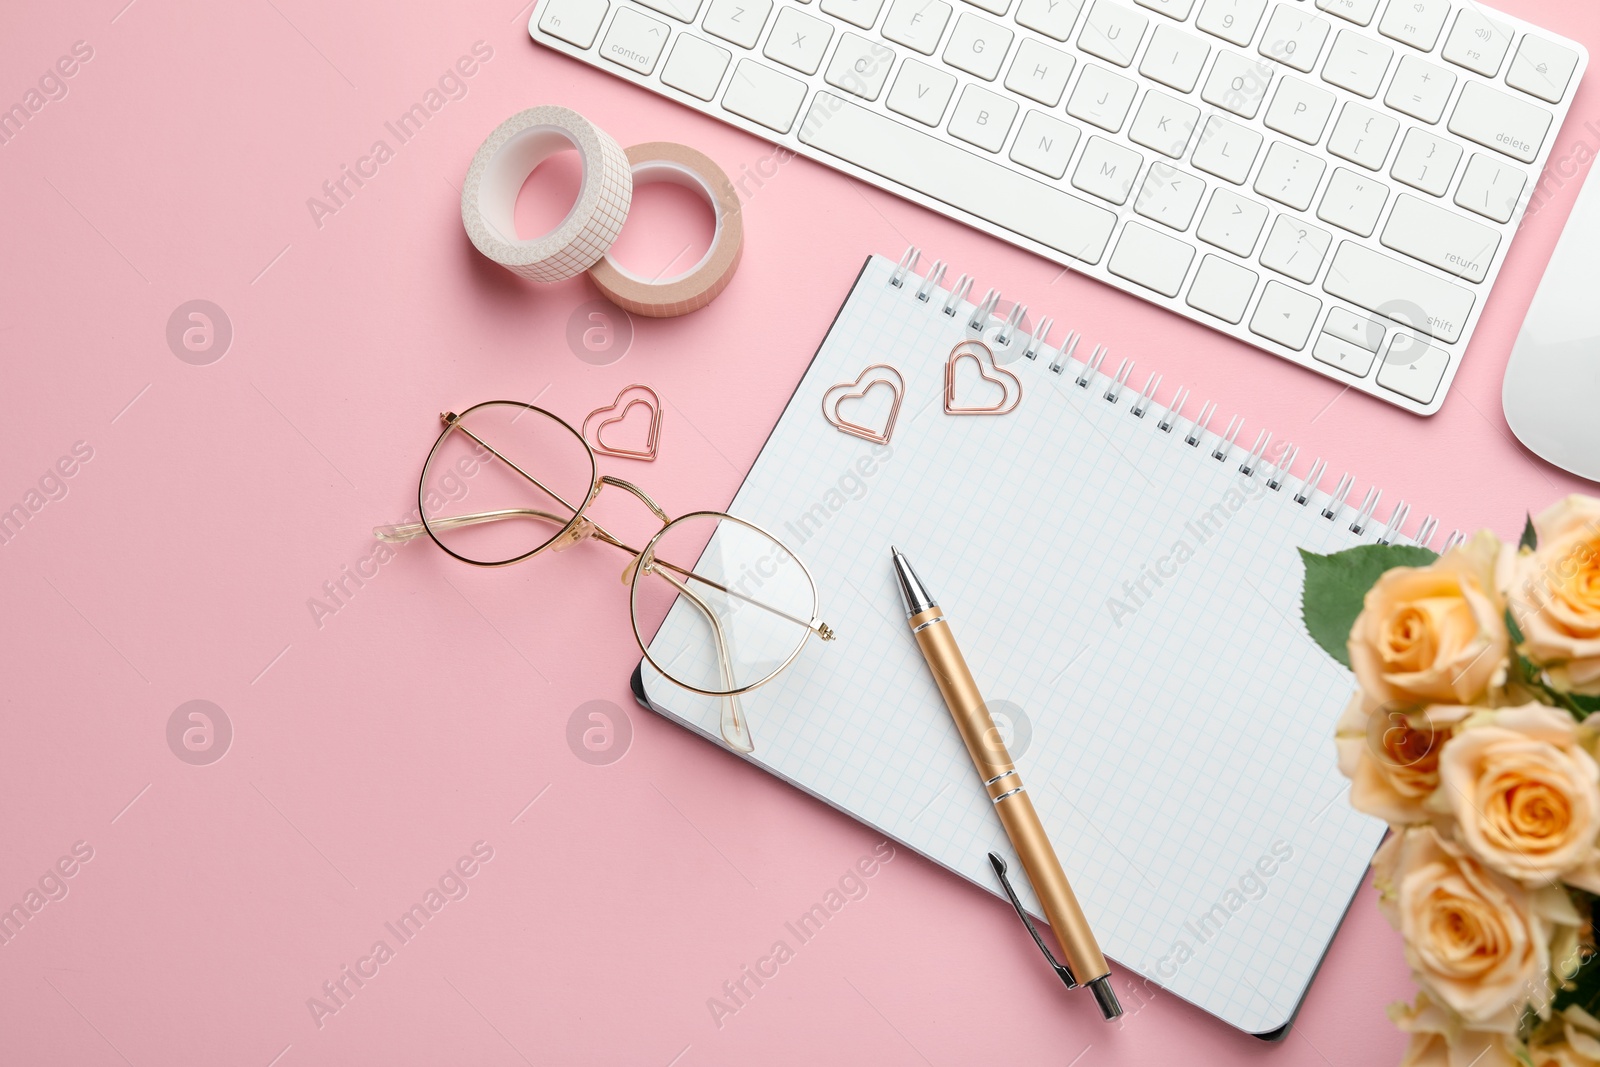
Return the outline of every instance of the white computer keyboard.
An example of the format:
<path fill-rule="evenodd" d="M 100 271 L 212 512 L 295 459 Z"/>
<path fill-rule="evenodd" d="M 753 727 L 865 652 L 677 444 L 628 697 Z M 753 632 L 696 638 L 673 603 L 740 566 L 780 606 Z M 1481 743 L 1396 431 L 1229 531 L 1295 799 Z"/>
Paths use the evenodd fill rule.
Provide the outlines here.
<path fill-rule="evenodd" d="M 1583 46 L 1471 2 L 1441 0 L 705 0 L 540 0 L 529 22 L 534 40 L 1415 413 L 1432 414 L 1442 403 L 1588 61 Z"/>

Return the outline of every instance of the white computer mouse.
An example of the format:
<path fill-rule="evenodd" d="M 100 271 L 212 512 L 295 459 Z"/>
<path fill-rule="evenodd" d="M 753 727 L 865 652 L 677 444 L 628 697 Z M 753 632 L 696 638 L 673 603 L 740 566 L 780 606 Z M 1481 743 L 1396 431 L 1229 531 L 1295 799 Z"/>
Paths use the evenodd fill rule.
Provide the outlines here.
<path fill-rule="evenodd" d="M 1600 182 L 1589 181 L 1581 191 L 1518 336 L 1505 373 L 1502 398 L 1507 423 L 1524 445 L 1547 461 L 1584 478 L 1600 482 Z"/>

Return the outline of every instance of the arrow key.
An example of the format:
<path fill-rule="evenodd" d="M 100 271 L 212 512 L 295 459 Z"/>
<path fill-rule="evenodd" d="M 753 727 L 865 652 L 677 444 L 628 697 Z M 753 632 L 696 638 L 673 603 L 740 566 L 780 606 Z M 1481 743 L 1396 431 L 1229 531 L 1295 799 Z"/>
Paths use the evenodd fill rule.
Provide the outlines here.
<path fill-rule="evenodd" d="M 1276 281 L 1268 281 L 1250 324 L 1250 331 L 1297 352 L 1303 350 L 1322 307 L 1320 301 L 1298 289 Z"/>

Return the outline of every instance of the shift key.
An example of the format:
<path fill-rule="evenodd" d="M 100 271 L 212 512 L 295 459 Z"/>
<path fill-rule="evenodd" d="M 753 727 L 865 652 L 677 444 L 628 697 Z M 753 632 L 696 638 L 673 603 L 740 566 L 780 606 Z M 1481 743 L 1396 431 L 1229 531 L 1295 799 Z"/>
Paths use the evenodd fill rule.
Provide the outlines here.
<path fill-rule="evenodd" d="M 1473 292 L 1398 260 L 1349 241 L 1340 244 L 1322 287 L 1330 294 L 1447 343 L 1459 341 L 1476 298 Z"/>

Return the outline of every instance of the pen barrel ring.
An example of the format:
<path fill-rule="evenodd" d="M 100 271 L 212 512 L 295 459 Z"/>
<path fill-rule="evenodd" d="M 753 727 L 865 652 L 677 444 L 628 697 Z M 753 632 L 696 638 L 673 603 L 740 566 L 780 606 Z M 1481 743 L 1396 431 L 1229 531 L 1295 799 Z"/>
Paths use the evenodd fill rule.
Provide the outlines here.
<path fill-rule="evenodd" d="M 1045 917 L 1077 981 L 1083 986 L 1110 971 L 1085 917 L 1005 745 L 939 607 L 934 606 L 909 618 L 910 626 L 973 761 L 1045 913 Z"/>

